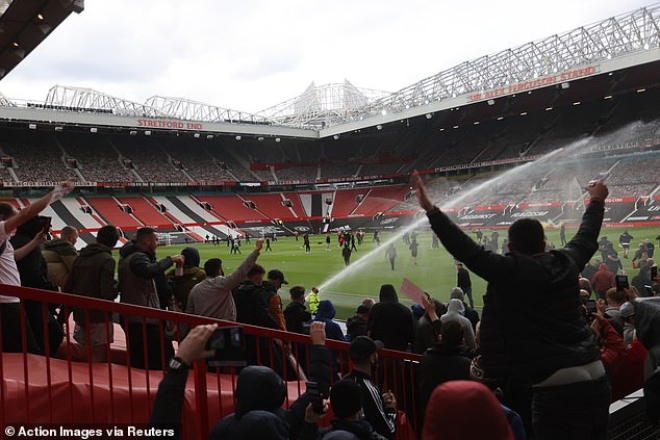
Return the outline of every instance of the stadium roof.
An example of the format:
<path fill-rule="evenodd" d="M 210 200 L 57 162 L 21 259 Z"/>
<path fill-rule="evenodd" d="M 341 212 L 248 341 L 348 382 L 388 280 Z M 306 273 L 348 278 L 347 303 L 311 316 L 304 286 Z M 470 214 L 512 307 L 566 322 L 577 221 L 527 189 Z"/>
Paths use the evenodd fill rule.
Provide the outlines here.
<path fill-rule="evenodd" d="M 58 26 L 73 12 L 80 13 L 84 8 L 84 0 L 0 0 L 0 79 L 4 77 L 26 57 Z"/>
<path fill-rule="evenodd" d="M 0 107 L 0 119 L 47 120 L 55 123 L 148 129 L 169 129 L 221 133 L 323 138 L 418 117 L 431 118 L 433 113 L 482 102 L 493 106 L 496 100 L 551 87 L 569 88 L 571 83 L 643 65 L 660 66 L 660 3 L 527 44 L 468 61 L 392 93 L 364 89 L 353 86 L 349 81 L 317 87 L 313 84 L 300 96 L 255 114 L 232 110 L 183 98 L 151 97 L 143 104 L 110 96 L 94 90 L 72 87 L 56 86 L 51 89 L 44 103 L 28 104 L 28 112 L 7 102 L 5 107 Z M 51 1 L 39 3 L 62 5 L 76 3 L 69 0 Z M 45 117 L 43 110 L 60 110 Z M 7 14 L 11 9 L 16 1 L 9 6 Z"/>

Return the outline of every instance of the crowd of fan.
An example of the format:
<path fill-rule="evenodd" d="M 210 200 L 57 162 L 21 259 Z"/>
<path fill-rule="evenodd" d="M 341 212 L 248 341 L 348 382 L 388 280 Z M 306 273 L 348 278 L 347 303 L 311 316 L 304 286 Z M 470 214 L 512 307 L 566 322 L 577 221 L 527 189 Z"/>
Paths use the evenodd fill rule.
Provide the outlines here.
<path fill-rule="evenodd" d="M 532 418 L 532 382 L 509 376 L 483 363 L 480 316 L 473 304 L 470 277 L 462 263 L 457 263 L 457 281 L 446 303 L 425 294 L 410 309 L 399 302 L 394 286 L 381 285 L 378 302 L 366 297 L 346 323 L 346 335 L 335 321 L 335 306 L 314 287 L 307 296 L 305 287 L 296 285 L 289 289 L 290 303 L 284 308 L 278 292 L 289 283 L 279 269 L 266 270 L 257 261 L 264 244 L 262 240 L 231 274 L 224 273 L 221 259 L 211 258 L 202 265 L 197 248 L 187 247 L 180 254 L 157 259 L 158 235 L 154 229 L 143 227 L 119 251 L 118 283 L 114 282 L 115 262 L 110 253 L 120 235 L 113 225 L 102 227 L 95 242 L 76 252 L 77 230 L 66 226 L 59 237 L 47 242 L 39 217 L 25 218 L 11 238 L 21 285 L 49 290 L 56 290 L 154 308 L 168 309 L 282 331 L 309 334 L 314 345 L 293 344 L 245 335 L 245 359 L 249 366 L 241 371 L 236 391 L 236 413 L 218 423 L 211 438 L 245 438 L 236 433 L 255 428 L 261 435 L 274 427 L 263 419 L 273 417 L 284 438 L 318 439 L 340 430 L 370 434 L 370 438 L 394 438 L 403 416 L 425 438 L 476 438 L 484 428 L 465 426 L 455 432 L 441 422 L 487 417 L 501 433 L 491 439 L 533 438 Z M 615 285 L 614 275 L 622 266 L 613 244 L 605 236 L 597 243 L 600 255 L 583 268 L 579 282 L 584 322 L 600 345 L 600 357 L 615 401 L 643 387 L 647 348 L 636 338 L 635 313 L 638 297 L 658 295 L 658 275 L 652 275 L 654 247 L 647 239 L 630 253 L 634 237 L 626 232 L 618 238 L 625 255 L 639 271 L 628 287 Z M 216 326 L 196 326 L 175 350 L 171 339 L 163 339 L 164 323 L 129 315 L 121 324 L 128 340 L 130 364 L 133 368 L 168 369 L 152 413 L 153 426 L 179 426 L 186 372 L 194 361 L 210 354 L 203 346 Z M 91 346 L 92 361 L 105 361 L 114 336 L 103 311 L 73 309 L 75 325 L 72 337 L 81 344 Z M 41 355 L 48 346 L 53 356 L 64 336 L 61 324 L 55 318 L 58 312 L 52 306 L 45 321 L 40 303 L 26 307 L 28 329 L 48 321 L 48 329 L 38 328 L 28 332 L 28 351 Z M 283 402 L 279 392 L 284 379 L 300 369 L 319 384 L 320 396 L 307 391 L 286 411 L 279 409 Z M 436 233 L 451 252 L 454 248 L 451 240 L 461 240 L 449 225 L 444 232 L 428 199 L 419 197 Z M 387 356 L 380 358 L 380 348 L 423 354 L 414 374 L 404 363 Z M 348 352 L 353 369 L 341 368 L 342 358 L 324 347 L 326 338 L 350 343 Z M 593 208 L 584 215 L 586 220 L 602 204 L 607 190 L 590 190 Z M 450 394 L 478 406 L 453 411 L 447 405 Z M 330 428 L 320 429 L 317 423 L 326 415 L 328 402 L 323 397 L 328 397 L 335 418 Z M 1 204 L 1 226 L 17 215 L 11 205 Z M 2 340 L 5 351 L 22 350 Z M 510 229 L 509 238 L 521 248 L 520 240 Z M 580 233 L 564 249 L 578 246 Z M 594 292 L 596 297 L 594 310 L 588 307 Z M 473 256 L 467 259 L 480 270 Z M 172 405 L 172 388 L 177 396 Z"/>

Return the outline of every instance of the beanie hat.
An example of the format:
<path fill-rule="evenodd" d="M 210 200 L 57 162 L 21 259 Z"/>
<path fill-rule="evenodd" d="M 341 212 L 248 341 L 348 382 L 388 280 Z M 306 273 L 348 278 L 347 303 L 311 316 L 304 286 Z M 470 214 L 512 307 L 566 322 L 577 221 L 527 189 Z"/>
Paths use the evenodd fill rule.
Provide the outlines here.
<path fill-rule="evenodd" d="M 469 374 L 471 380 L 481 383 L 487 386 L 492 389 L 497 388 L 500 384 L 500 379 L 497 377 L 488 374 L 483 366 L 484 365 L 480 354 L 471 360 Z"/>
<path fill-rule="evenodd" d="M 362 409 L 362 395 L 360 386 L 352 380 L 344 379 L 334 383 L 330 391 L 330 404 L 334 415 L 340 419 L 349 417 L 356 413 Z"/>

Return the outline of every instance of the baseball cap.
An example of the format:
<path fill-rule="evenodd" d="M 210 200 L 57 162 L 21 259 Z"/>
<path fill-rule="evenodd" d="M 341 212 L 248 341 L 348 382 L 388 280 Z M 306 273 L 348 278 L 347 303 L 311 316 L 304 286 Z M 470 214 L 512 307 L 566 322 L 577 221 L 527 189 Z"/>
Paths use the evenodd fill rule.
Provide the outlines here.
<path fill-rule="evenodd" d="M 366 336 L 359 336 L 351 342 L 349 349 L 349 357 L 353 360 L 362 360 L 368 358 L 372 354 L 383 348 L 384 344 L 378 340 L 373 340 Z"/>
<path fill-rule="evenodd" d="M 268 272 L 267 277 L 269 279 L 276 280 L 280 280 L 282 284 L 288 284 L 288 283 L 285 279 L 283 272 L 277 269 L 273 269 Z"/>

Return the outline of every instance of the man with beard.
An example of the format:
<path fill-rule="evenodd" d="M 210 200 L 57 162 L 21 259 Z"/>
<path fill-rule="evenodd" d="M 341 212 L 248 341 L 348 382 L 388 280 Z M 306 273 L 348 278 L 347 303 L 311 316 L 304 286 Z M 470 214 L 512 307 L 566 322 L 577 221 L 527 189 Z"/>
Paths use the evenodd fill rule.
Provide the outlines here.
<path fill-rule="evenodd" d="M 165 270 L 176 264 L 184 265 L 184 258 L 180 255 L 175 255 L 156 260 L 156 250 L 158 246 L 158 235 L 154 229 L 147 227 L 139 228 L 134 241 L 130 241 L 120 249 L 120 260 L 118 273 L 120 297 L 122 303 L 137 305 L 157 309 L 165 309 L 172 294 L 165 278 Z M 159 370 L 164 368 L 165 362 L 174 356 L 174 349 L 171 341 L 166 340 L 164 332 L 164 322 L 154 318 L 146 318 L 143 325 L 143 319 L 136 315 L 128 315 L 126 321 L 122 320 L 122 324 L 127 334 L 129 345 L 131 367 L 154 369 Z"/>
<path fill-rule="evenodd" d="M 354 365 L 353 370 L 342 379 L 357 382 L 361 389 L 364 419 L 369 422 L 377 433 L 389 439 L 393 439 L 396 431 L 396 415 L 397 402 L 394 394 L 390 391 L 382 393 L 372 380 L 372 375 L 379 359 L 378 350 L 384 347 L 380 341 L 375 341 L 366 336 L 360 336 L 350 343 L 349 356 Z"/>

